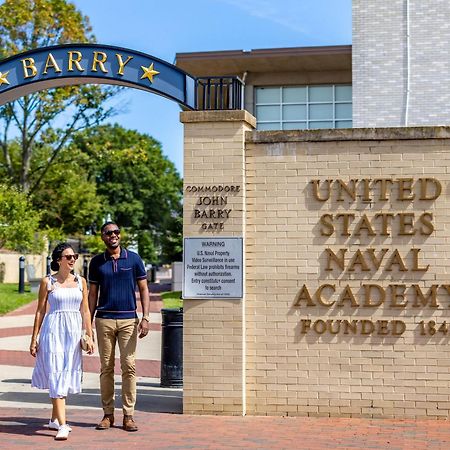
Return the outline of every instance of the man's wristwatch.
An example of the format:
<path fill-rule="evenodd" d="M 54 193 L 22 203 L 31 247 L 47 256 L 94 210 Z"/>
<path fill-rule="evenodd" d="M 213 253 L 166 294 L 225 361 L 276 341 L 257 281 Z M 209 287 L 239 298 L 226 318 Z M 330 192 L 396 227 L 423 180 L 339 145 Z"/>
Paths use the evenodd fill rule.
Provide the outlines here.
<path fill-rule="evenodd" d="M 150 322 L 150 316 L 148 315 L 144 315 L 143 317 L 142 315 L 142 320 L 147 320 L 145 321 Z"/>

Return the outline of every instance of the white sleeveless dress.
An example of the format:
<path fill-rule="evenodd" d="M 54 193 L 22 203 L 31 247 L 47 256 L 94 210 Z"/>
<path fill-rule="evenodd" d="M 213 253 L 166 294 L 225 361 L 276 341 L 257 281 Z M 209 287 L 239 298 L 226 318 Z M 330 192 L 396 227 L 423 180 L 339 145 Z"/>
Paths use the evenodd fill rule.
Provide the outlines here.
<path fill-rule="evenodd" d="M 31 386 L 41 389 L 48 389 L 50 398 L 59 398 L 66 397 L 68 393 L 81 393 L 82 369 L 82 353 L 80 343 L 82 328 L 82 320 L 80 310 L 80 306 L 82 299 L 82 285 L 80 277 L 76 276 L 78 287 L 68 288 L 57 287 L 55 278 L 50 276 L 48 287 L 48 301 L 50 309 L 44 318 L 39 335 L 39 341 L 35 367 L 32 375 Z"/>

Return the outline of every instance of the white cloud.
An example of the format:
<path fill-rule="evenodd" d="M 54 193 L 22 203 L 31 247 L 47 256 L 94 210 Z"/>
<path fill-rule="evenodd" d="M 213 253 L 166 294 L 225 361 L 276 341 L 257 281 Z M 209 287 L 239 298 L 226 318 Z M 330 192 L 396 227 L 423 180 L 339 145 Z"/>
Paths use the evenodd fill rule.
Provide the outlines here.
<path fill-rule="evenodd" d="M 232 5 L 243 10 L 252 16 L 275 23 L 296 32 L 304 34 L 310 34 L 309 30 L 303 26 L 305 13 L 308 8 L 305 8 L 305 2 L 298 0 L 273 1 L 261 0 L 219 0 L 225 3 Z"/>

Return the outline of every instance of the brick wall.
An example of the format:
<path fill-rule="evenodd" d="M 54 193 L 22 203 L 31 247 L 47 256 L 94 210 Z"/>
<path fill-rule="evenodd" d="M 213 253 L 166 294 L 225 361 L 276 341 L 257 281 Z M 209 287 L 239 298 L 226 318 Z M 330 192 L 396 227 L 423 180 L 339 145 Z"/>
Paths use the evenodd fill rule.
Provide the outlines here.
<path fill-rule="evenodd" d="M 233 212 L 223 231 L 203 232 L 193 213 L 198 197 L 184 190 L 184 236 L 241 236 L 245 238 L 245 294 L 243 300 L 184 300 L 184 412 L 198 414 L 229 414 L 448 418 L 450 406 L 450 284 L 447 279 L 450 271 L 450 128 L 410 128 L 253 132 L 254 118 L 243 112 L 199 112 L 181 113 L 185 128 L 185 188 L 190 185 L 240 185 L 246 188 L 233 198 Z M 327 199 L 327 179 L 333 181 Z M 352 182 L 356 193 L 352 200 Z"/>
<path fill-rule="evenodd" d="M 450 129 L 394 129 L 303 132 L 254 132 L 249 138 L 246 154 L 247 202 L 246 246 L 247 264 L 246 300 L 247 334 L 247 413 L 252 414 L 285 415 L 395 417 L 448 417 L 450 405 L 450 366 L 449 335 L 439 330 L 432 336 L 425 324 L 426 335 L 421 335 L 420 321 L 435 321 L 439 325 L 449 320 L 450 295 L 445 287 L 450 269 L 450 199 L 449 195 Z M 409 200 L 397 200 L 399 188 L 395 183 L 386 200 L 379 200 L 380 190 L 375 182 L 371 202 L 359 191 L 354 202 L 342 194 L 343 202 L 334 197 L 337 191 L 332 187 L 330 201 L 319 201 L 314 197 L 312 181 L 366 179 L 412 179 L 416 189 L 418 178 L 435 178 L 442 184 L 442 194 L 435 200 Z M 387 249 L 389 258 L 397 248 L 402 262 L 396 256 L 390 265 L 383 263 L 378 270 L 367 258 L 367 267 L 353 259 L 359 249 L 363 254 L 373 248 L 378 258 L 382 249 Z M 332 331 L 338 331 L 338 320 L 357 320 L 357 327 L 375 325 L 374 333 L 366 334 L 340 331 L 336 334 L 322 332 L 327 320 L 334 321 Z M 332 214 L 336 225 L 338 213 L 355 215 L 349 226 L 350 237 L 343 235 L 339 227 L 329 236 L 330 228 L 321 224 L 320 219 L 324 214 Z M 386 301 L 378 307 L 364 306 L 363 284 L 376 284 L 386 290 Z M 418 285 L 425 294 L 431 285 L 438 285 L 438 307 L 416 305 L 411 285 Z M 344 270 L 327 260 L 326 249 L 346 249 Z M 395 214 L 387 236 L 373 216 L 382 212 Z M 431 212 L 434 230 L 422 228 L 416 222 L 423 212 Z M 323 303 L 334 303 L 331 307 L 321 305 L 314 292 L 323 284 L 335 285 L 335 293 L 328 287 L 323 292 Z M 372 221 L 374 230 L 359 227 L 360 237 L 353 234 L 364 213 Z M 390 285 L 406 285 L 406 292 L 392 301 Z M 400 219 L 409 223 L 412 219 L 414 213 L 414 224 L 426 234 L 411 235 L 411 226 L 399 225 Z M 311 294 L 311 304 L 299 294 L 304 284 Z M 407 327 L 403 334 L 392 333 L 401 321 Z M 353 300 L 347 295 L 342 297 L 347 284 L 355 295 Z M 434 133 L 446 139 L 422 139 Z M 327 198 L 323 183 L 320 196 Z M 400 294 L 404 288 L 395 287 L 395 293 Z M 414 254 L 419 255 L 415 265 Z"/>
<path fill-rule="evenodd" d="M 244 215 L 245 208 L 244 173 L 244 133 L 255 127 L 255 119 L 245 111 L 228 111 L 212 112 L 185 112 L 180 115 L 185 129 L 184 146 L 184 237 L 210 236 L 245 236 Z M 193 300 L 185 299 L 184 304 L 184 378 L 183 409 L 186 414 L 229 414 L 238 415 L 244 413 L 243 394 L 243 308 L 245 299 L 239 300 Z M 240 192 L 227 198 L 228 206 L 232 211 L 223 231 L 202 231 L 201 221 L 192 215 L 199 196 L 186 191 L 186 186 L 223 186 L 225 185 L 241 186 Z"/>
<path fill-rule="evenodd" d="M 352 45 L 353 97 L 353 127 L 392 127 L 405 125 L 406 97 L 408 75 L 409 71 L 409 104 L 407 122 L 408 126 L 433 125 L 444 125 L 449 123 L 450 111 L 450 61 L 448 57 L 448 50 L 450 43 L 450 27 L 448 21 L 450 13 L 450 3 L 446 0 L 424 1 L 409 0 L 409 64 L 408 59 L 406 16 L 407 0 L 353 0 L 353 41 Z"/>

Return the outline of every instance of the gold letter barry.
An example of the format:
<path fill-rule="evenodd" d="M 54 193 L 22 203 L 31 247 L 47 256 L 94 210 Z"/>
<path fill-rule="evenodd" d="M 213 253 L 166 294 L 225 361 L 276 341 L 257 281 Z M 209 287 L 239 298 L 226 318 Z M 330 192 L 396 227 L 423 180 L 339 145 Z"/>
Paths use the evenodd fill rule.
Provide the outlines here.
<path fill-rule="evenodd" d="M 92 65 L 91 70 L 92 71 L 96 72 L 97 70 L 97 64 L 99 65 L 102 72 L 107 73 L 109 71 L 105 68 L 104 63 L 105 63 L 107 59 L 107 55 L 103 52 L 99 52 L 95 51 Z M 101 58 L 98 57 L 101 56 Z"/>
<path fill-rule="evenodd" d="M 124 75 L 124 68 L 127 63 L 133 59 L 133 56 L 128 56 L 125 62 L 123 62 L 122 55 L 120 54 L 116 54 L 116 57 L 118 61 L 119 65 L 119 69 L 117 73 L 119 75 Z"/>
<path fill-rule="evenodd" d="M 36 76 L 37 72 L 34 59 L 30 57 L 31 58 L 25 58 L 21 60 L 23 66 L 24 74 L 24 78 L 28 78 Z"/>
<path fill-rule="evenodd" d="M 55 73 L 59 73 L 62 72 L 62 71 L 58 65 L 52 53 L 49 53 L 47 57 L 47 58 L 44 69 L 43 74 L 47 74 L 48 68 L 53 68 L 55 72 Z"/>
<path fill-rule="evenodd" d="M 68 54 L 68 70 L 69 72 L 74 71 L 73 67 L 73 63 L 75 65 L 78 71 L 83 72 L 84 70 L 80 64 L 80 62 L 82 58 L 82 53 L 78 51 L 69 51 Z M 76 55 L 76 58 L 74 58 L 74 55 Z"/>

